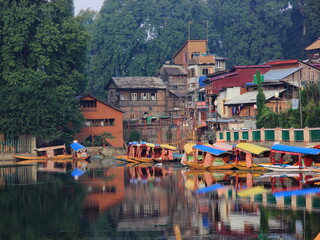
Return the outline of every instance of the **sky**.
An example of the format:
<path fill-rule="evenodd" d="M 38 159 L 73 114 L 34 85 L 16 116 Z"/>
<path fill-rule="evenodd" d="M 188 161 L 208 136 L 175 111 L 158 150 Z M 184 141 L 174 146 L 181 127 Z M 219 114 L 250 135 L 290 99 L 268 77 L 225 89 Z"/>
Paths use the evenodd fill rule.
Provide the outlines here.
<path fill-rule="evenodd" d="M 75 11 L 75 15 L 77 15 L 81 9 L 85 9 L 90 8 L 92 10 L 99 11 L 101 7 L 103 4 L 104 0 L 74 0 Z"/>

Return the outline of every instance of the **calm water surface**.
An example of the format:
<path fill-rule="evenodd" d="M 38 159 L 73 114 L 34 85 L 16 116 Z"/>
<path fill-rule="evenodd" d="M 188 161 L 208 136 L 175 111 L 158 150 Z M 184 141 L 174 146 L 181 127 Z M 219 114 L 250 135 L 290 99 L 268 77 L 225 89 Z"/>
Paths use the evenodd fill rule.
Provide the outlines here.
<path fill-rule="evenodd" d="M 314 239 L 320 231 L 320 195 L 315 192 L 296 192 L 293 196 L 291 191 L 318 187 L 318 180 L 313 178 L 320 177 L 320 174 L 310 173 L 303 174 L 295 173 L 284 176 L 268 173 L 253 173 L 229 171 L 217 172 L 189 171 L 177 164 L 157 166 L 147 165 L 125 165 L 121 161 L 97 158 L 92 160 L 84 174 L 75 178 L 69 170 L 62 172 L 39 172 L 35 166 L 0 167 L 1 192 L 0 197 L 1 220 L 0 227 L 0 239 L 30 240 L 61 239 L 180 239 L 210 239 Z M 206 193 L 196 192 L 210 186 L 213 188 Z"/>

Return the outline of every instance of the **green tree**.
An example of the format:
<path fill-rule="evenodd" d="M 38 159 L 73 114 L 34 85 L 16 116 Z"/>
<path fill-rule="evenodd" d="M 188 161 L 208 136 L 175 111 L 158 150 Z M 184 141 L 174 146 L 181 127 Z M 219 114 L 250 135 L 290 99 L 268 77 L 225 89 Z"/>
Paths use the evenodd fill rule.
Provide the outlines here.
<path fill-rule="evenodd" d="M 101 10 L 95 21 L 90 52 L 92 53 L 89 76 L 88 92 L 103 98 L 105 97 L 104 88 L 112 76 L 153 76 L 158 72 L 158 68 L 167 60 L 170 60 L 174 54 L 188 38 L 188 31 L 189 21 L 194 20 L 206 20 L 206 6 L 205 2 L 197 0 L 142 0 L 138 1 L 134 0 L 107 0 Z"/>
<path fill-rule="evenodd" d="M 14 0 L 10 1 L 0 0 L 0 53 L 0 95 L 2 99 L 0 106 L 0 132 L 13 135 L 26 134 L 31 134 L 49 141 L 60 139 L 60 141 L 71 140 L 72 136 L 81 128 L 83 121 L 78 102 L 74 97 L 77 92 L 83 79 L 83 58 L 86 45 L 86 35 L 73 15 L 73 0 L 60 0 L 52 1 L 38 0 L 34 1 L 28 0 Z"/>
<path fill-rule="evenodd" d="M 132 132 L 130 132 L 128 141 L 140 141 L 142 138 L 142 136 L 140 132 L 134 129 L 132 130 L 130 131 Z"/>
<path fill-rule="evenodd" d="M 259 121 L 260 117 L 268 111 L 268 109 L 265 104 L 266 103 L 266 99 L 265 95 L 263 91 L 261 79 L 260 71 L 256 71 L 256 76 L 258 87 L 258 93 L 256 98 L 257 112 L 256 118 L 257 122 L 257 128 L 259 128 L 263 127 L 263 122 Z"/>

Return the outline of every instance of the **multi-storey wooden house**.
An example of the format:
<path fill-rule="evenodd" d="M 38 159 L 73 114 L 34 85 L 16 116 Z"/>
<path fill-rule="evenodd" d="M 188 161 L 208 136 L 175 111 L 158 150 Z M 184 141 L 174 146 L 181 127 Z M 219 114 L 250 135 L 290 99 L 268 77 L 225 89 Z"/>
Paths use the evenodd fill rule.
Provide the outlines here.
<path fill-rule="evenodd" d="M 81 132 L 76 135 L 76 139 L 81 142 L 91 136 L 92 139 L 95 136 L 101 135 L 105 133 L 110 133 L 114 137 L 106 139 L 109 144 L 114 147 L 124 147 L 123 136 L 123 111 L 109 104 L 104 102 L 93 96 L 90 95 L 80 96 L 80 109 L 85 119 L 85 125 Z"/>

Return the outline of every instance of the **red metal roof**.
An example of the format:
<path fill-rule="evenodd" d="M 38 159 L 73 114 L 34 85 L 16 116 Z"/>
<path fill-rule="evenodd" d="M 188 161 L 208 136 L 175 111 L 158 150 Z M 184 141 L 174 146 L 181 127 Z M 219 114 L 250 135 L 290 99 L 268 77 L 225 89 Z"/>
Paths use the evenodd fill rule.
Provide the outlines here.
<path fill-rule="evenodd" d="M 294 59 L 295 60 L 276 60 L 269 62 L 268 62 L 265 64 L 272 65 L 277 65 L 290 64 L 294 64 L 298 63 L 298 60 Z"/>
<path fill-rule="evenodd" d="M 269 65 L 249 65 L 247 66 L 236 66 L 231 70 L 234 72 L 230 72 L 213 78 L 209 78 L 211 82 L 210 83 L 212 88 L 213 94 L 217 94 L 220 91 L 225 88 L 232 87 L 243 87 L 247 83 L 253 82 L 253 77 L 258 69 L 262 75 L 263 74 L 270 70 L 271 66 Z"/>

